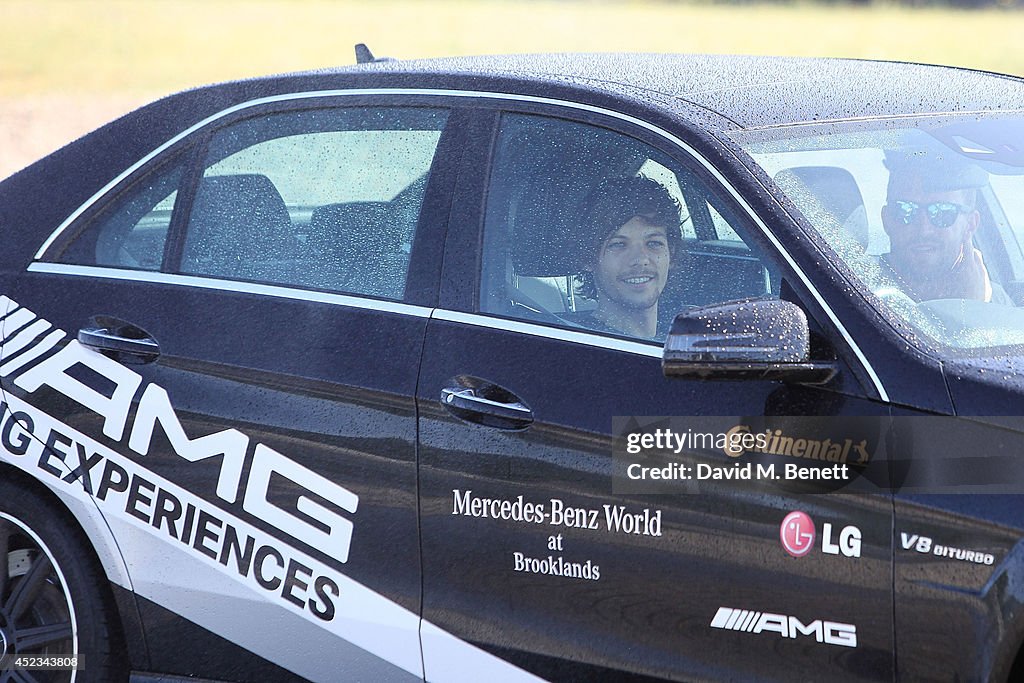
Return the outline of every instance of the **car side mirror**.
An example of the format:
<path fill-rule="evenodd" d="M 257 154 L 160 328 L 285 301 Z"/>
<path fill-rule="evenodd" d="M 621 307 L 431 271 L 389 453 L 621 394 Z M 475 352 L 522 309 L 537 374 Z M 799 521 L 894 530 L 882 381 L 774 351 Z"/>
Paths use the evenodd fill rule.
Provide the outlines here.
<path fill-rule="evenodd" d="M 665 376 L 710 380 L 740 380 L 747 379 L 776 380 L 808 384 L 824 384 L 835 376 L 838 367 L 832 362 L 810 360 L 810 334 L 807 319 L 803 311 L 793 303 L 774 299 L 753 299 L 697 308 L 681 313 L 674 319 L 663 353 L 662 368 Z"/>

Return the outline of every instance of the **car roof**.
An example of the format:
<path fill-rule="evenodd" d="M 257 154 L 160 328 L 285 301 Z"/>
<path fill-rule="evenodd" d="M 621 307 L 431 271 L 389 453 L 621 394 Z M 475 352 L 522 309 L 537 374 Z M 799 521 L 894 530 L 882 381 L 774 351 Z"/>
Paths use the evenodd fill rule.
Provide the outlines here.
<path fill-rule="evenodd" d="M 516 84 L 566 86 L 634 98 L 644 91 L 714 112 L 722 128 L 757 128 L 825 121 L 927 114 L 1024 109 L 1024 88 L 1019 77 L 961 68 L 897 62 L 820 58 L 670 54 L 582 53 L 467 57 L 398 61 L 378 61 L 345 68 L 312 72 L 306 74 L 393 73 L 412 77 L 445 76 L 458 85 L 459 79 L 498 78 L 513 92 Z"/>
<path fill-rule="evenodd" d="M 661 54 L 586 53 L 467 57 L 373 62 L 343 67 L 252 78 L 198 87 L 164 97 L 118 119 L 0 182 L 0 223 L 5 197 L 28 196 L 51 183 L 61 182 L 61 200 L 34 204 L 25 214 L 58 223 L 119 171 L 131 166 L 161 143 L 246 102 L 270 101 L 292 93 L 371 88 L 479 92 L 561 99 L 633 113 L 640 109 L 692 123 L 698 133 L 723 140 L 741 129 L 784 126 L 810 122 L 942 113 L 1024 110 L 1024 89 L 1021 78 L 966 69 L 891 62 L 783 57 Z M 75 167 L 75 182 L 69 186 L 60 169 Z"/>

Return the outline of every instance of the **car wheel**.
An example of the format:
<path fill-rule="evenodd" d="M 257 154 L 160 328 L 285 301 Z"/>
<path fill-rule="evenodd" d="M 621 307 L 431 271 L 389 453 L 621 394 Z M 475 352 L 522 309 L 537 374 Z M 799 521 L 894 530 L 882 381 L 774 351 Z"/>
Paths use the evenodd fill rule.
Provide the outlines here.
<path fill-rule="evenodd" d="M 112 630 L 113 612 L 105 594 L 105 581 L 97 564 L 78 532 L 66 520 L 66 515 L 50 503 L 10 482 L 0 482 L 0 683 L 86 683 L 126 679 L 125 659 Z M 46 658 L 75 655 L 79 658 L 79 668 L 73 671 L 65 660 L 63 669 L 30 669 L 16 665 L 15 656 L 35 658 L 32 664 L 46 664 Z"/>

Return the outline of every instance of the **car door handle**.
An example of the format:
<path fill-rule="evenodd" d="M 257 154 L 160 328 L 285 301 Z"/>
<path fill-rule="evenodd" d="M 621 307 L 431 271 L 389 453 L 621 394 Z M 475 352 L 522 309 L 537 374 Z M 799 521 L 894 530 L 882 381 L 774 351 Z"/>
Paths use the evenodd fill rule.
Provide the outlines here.
<path fill-rule="evenodd" d="M 525 427 L 533 422 L 533 411 L 520 401 L 496 401 L 478 395 L 473 388 L 442 388 L 441 401 L 444 406 L 459 417 L 491 426 L 516 429 Z"/>
<path fill-rule="evenodd" d="M 82 328 L 78 333 L 77 338 L 80 343 L 95 350 L 128 355 L 147 362 L 154 360 L 159 354 L 159 345 L 152 337 L 131 338 L 116 333 L 107 328 Z"/>

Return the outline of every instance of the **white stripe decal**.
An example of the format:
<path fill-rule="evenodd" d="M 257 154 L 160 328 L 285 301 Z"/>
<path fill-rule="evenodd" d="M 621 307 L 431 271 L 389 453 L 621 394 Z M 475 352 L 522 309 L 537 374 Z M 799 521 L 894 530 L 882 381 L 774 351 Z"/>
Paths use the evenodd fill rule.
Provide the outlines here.
<path fill-rule="evenodd" d="M 54 330 L 32 347 L 31 349 L 0 366 L 0 377 L 4 377 L 26 365 L 54 347 L 58 342 L 66 336 L 65 332 L 61 330 Z M 0 351 L 0 357 L 6 357 L 6 347 Z"/>
<path fill-rule="evenodd" d="M 737 611 L 738 616 L 735 622 L 731 626 L 731 630 L 742 631 L 743 628 L 746 621 L 753 613 L 749 610 L 741 609 Z"/>
<path fill-rule="evenodd" d="M 0 320 L 5 319 L 18 305 L 6 296 L 0 296 Z"/>
<path fill-rule="evenodd" d="M 748 618 L 745 622 L 741 630 L 749 632 L 753 629 L 756 624 L 757 620 L 761 614 L 760 612 L 752 612 Z"/>
<path fill-rule="evenodd" d="M 0 358 L 6 358 L 15 354 L 26 347 L 36 338 L 51 328 L 50 323 L 44 320 L 37 320 L 26 327 L 9 339 L 5 339 L 0 350 Z"/>
<path fill-rule="evenodd" d="M 44 457 L 43 441 L 55 433 L 58 452 L 85 452 L 103 459 L 92 466 L 90 488 L 97 496 L 89 495 L 82 481 L 56 475 L 51 484 L 59 484 L 64 492 L 84 501 L 94 501 L 115 526 L 134 533 L 119 533 L 119 542 L 133 572 L 133 583 L 138 594 L 157 598 L 173 611 L 178 606 L 165 602 L 176 593 L 165 588 L 194 579 L 175 575 L 174 557 L 184 552 L 190 561 L 230 580 L 243 604 L 272 607 L 271 612 L 284 610 L 312 625 L 316 631 L 332 634 L 418 677 L 424 676 L 419 634 L 420 616 L 238 517 L 154 473 L 14 396 L 6 397 L 11 411 L 24 413 L 35 437 L 21 454 L 0 445 L 0 458 L 39 478 L 52 476 L 40 470 L 43 462 L 67 472 L 66 464 L 52 454 Z M 328 577 L 340 587 L 333 620 L 318 619 L 307 609 L 280 598 L 280 594 L 258 585 L 254 559 L 249 572 L 238 571 L 239 556 L 224 555 L 221 546 L 230 527 L 242 539 L 252 537 L 255 548 L 274 548 L 283 558 L 284 565 L 295 561 L 312 571 L 312 577 Z M 442 645 L 450 664 L 439 668 L 430 680 L 538 680 L 530 674 L 423 621 L 432 643 Z M 202 543 L 197 536 L 180 541 L 163 522 L 157 529 L 148 518 L 169 495 L 183 507 L 192 506 L 220 522 Z M 97 487 L 110 466 L 123 470 L 133 483 L 123 491 L 109 486 L 101 501 Z M 283 651 L 259 653 L 288 668 L 289 655 L 280 636 Z M 337 670 L 323 671 L 313 678 L 325 681 L 337 680 Z M 262 564 L 272 572 L 281 570 L 273 559 Z M 156 543 L 131 542 L 140 533 Z M 152 549 L 162 548 L 162 559 L 156 563 Z M 313 657 L 301 674 L 310 676 L 309 666 L 317 666 Z M 137 556 L 136 546 L 148 548 L 146 556 Z M 200 546 L 214 553 L 214 558 L 199 550 Z M 252 629 L 252 624 L 239 624 L 240 629 Z M 76 456 L 68 454 L 69 466 Z"/>
<path fill-rule="evenodd" d="M 244 282 L 209 277 L 98 267 L 34 262 L 28 268 L 29 272 L 121 280 L 183 286 L 259 295 L 381 311 L 423 318 L 429 317 L 431 308 L 390 301 L 360 297 L 356 295 L 336 294 L 295 288 L 284 285 L 272 285 Z"/>
<path fill-rule="evenodd" d="M 447 321 L 501 330 L 615 350 L 657 358 L 662 358 L 662 346 L 619 339 L 586 332 L 556 328 L 519 321 L 436 308 L 431 318 Z"/>
<path fill-rule="evenodd" d="M 506 681 L 538 682 L 543 680 L 451 635 L 430 622 L 423 620 L 421 628 L 421 634 L 424 656 L 425 681 L 431 682 L 476 683 L 483 681 L 490 683 L 502 683 Z"/>
<path fill-rule="evenodd" d="M 756 214 L 743 197 L 722 175 L 715 166 L 688 144 L 674 135 L 641 119 L 605 108 L 551 98 L 491 92 L 435 89 L 372 88 L 364 89 L 312 91 L 267 97 L 241 103 L 214 114 L 188 128 L 159 146 L 113 179 L 77 209 L 56 228 L 39 248 L 34 258 L 38 260 L 73 221 L 118 184 L 162 152 L 194 132 L 236 112 L 266 104 L 326 97 L 381 96 L 419 96 L 484 99 L 542 104 L 589 112 L 621 120 L 645 129 L 674 144 L 703 166 L 728 192 L 754 222 L 803 283 L 848 345 L 864 369 L 882 400 L 888 401 L 889 397 L 881 381 L 861 349 L 830 306 L 799 267 L 789 252 Z"/>
<path fill-rule="evenodd" d="M 716 628 L 726 628 L 726 624 L 729 618 L 733 613 L 733 608 L 720 607 L 717 612 L 711 623 L 711 627 Z"/>
<path fill-rule="evenodd" d="M 739 631 L 743 631 L 752 616 L 753 618 L 754 612 L 749 610 L 737 610 L 741 615 L 732 628 L 732 630 Z"/>
<path fill-rule="evenodd" d="M 3 334 L 5 340 L 15 332 L 35 319 L 36 315 L 31 311 L 22 307 L 3 319 Z"/>
<path fill-rule="evenodd" d="M 6 451 L 7 459 L 36 477 L 48 476 L 36 466 L 43 455 L 43 442 L 54 433 L 66 438 L 57 442 L 61 449 L 73 454 L 79 445 L 88 453 L 100 455 L 104 460 L 94 466 L 92 489 L 97 491 L 101 473 L 106 473 L 110 463 L 124 470 L 133 482 L 144 480 L 148 484 L 135 488 L 145 492 L 143 501 L 129 504 L 129 491 L 108 490 L 103 500 L 93 498 L 103 513 L 150 535 L 172 547 L 163 552 L 173 558 L 175 543 L 193 559 L 241 584 L 252 602 L 270 601 L 278 609 L 294 613 L 313 624 L 418 676 L 422 675 L 417 633 L 419 617 L 312 557 L 283 543 L 278 539 L 225 510 L 204 500 L 55 419 L 32 405 L 8 395 L 10 410 L 23 412 L 31 419 L 33 434 L 37 436 L 22 457 Z M 314 577 L 330 577 L 340 588 L 340 597 L 336 600 L 337 614 L 331 622 L 317 619 L 309 610 L 282 599 L 274 599 L 275 594 L 261 587 L 257 581 L 255 565 L 244 575 L 234 570 L 235 560 L 227 558 L 224 564 L 202 552 L 193 552 L 196 540 L 189 538 L 183 543 L 169 533 L 169 528 L 156 528 L 148 520 L 139 518 L 134 512 L 149 516 L 147 508 L 156 509 L 158 504 L 152 500 L 161 493 L 174 497 L 183 509 L 189 505 L 224 523 L 214 527 L 221 534 L 231 526 L 241 539 L 252 537 L 256 548 L 275 548 L 284 558 L 284 562 L 296 561 L 311 569 Z M 90 497 L 81 482 L 67 482 L 66 490 L 83 499 Z M 216 546 L 216 536 L 208 536 L 204 547 Z M 125 546 L 124 551 L 131 567 L 132 549 Z M 61 463 L 53 456 L 42 458 L 43 462 Z M 272 558 L 264 563 L 265 567 L 275 568 Z M 143 582 L 137 582 L 137 589 L 144 593 Z M 65 445 L 68 439 L 75 445 Z"/>

